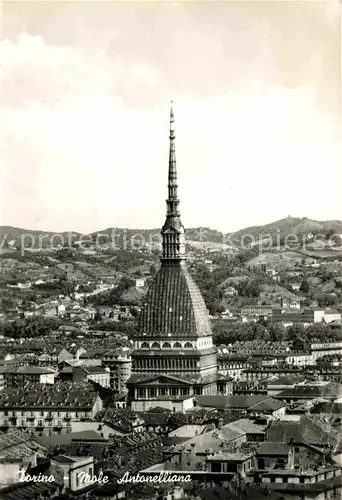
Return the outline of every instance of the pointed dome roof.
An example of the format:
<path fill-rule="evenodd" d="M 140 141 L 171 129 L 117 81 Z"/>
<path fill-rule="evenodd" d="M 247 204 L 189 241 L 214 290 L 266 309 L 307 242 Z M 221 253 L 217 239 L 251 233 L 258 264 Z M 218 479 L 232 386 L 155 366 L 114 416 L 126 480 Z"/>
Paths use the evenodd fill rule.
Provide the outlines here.
<path fill-rule="evenodd" d="M 185 262 L 162 265 L 147 293 L 146 299 L 141 311 L 139 322 L 139 335 L 146 334 L 147 336 L 166 337 L 170 334 L 174 337 L 203 337 L 212 335 L 208 312 L 204 300 L 198 287 L 190 275 L 186 267 Z"/>

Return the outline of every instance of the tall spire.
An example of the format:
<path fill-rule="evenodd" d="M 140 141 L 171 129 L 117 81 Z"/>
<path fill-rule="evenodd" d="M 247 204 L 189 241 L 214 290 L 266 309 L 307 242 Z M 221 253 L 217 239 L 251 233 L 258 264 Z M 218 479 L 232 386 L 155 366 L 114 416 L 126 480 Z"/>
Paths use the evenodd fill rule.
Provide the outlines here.
<path fill-rule="evenodd" d="M 180 214 L 178 209 L 179 201 L 177 194 L 177 190 L 178 186 L 177 181 L 176 156 L 175 145 L 174 115 L 173 108 L 173 103 L 171 100 L 170 115 L 170 131 L 169 138 L 170 142 L 169 149 L 168 187 L 168 197 L 166 201 L 167 209 L 166 220 L 161 232 L 163 239 L 163 247 L 162 260 L 183 260 L 184 258 L 185 251 L 184 228 L 180 220 Z"/>
<path fill-rule="evenodd" d="M 177 180 L 176 157 L 175 144 L 174 115 L 173 108 L 173 101 L 171 101 L 170 114 L 170 133 L 169 138 L 170 142 L 169 151 L 169 160 L 168 183 L 168 188 L 167 211 L 167 215 L 172 216 L 179 216 L 178 207 L 179 201 L 177 198 L 177 189 L 178 187 Z"/>

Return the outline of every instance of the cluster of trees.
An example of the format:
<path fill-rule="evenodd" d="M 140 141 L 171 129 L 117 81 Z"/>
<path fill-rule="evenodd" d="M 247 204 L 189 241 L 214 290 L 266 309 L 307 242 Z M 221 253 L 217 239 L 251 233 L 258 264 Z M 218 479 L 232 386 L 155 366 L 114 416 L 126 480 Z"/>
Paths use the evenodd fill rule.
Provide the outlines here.
<path fill-rule="evenodd" d="M 270 340 L 270 335 L 265 326 L 260 323 L 251 323 L 229 322 L 225 320 L 217 320 L 213 322 L 212 327 L 214 339 L 216 345 L 225 344 L 225 345 L 237 342 L 238 341 L 262 340 L 266 341 Z"/>
<path fill-rule="evenodd" d="M 286 328 L 281 324 L 275 324 L 265 325 L 260 322 L 254 323 L 246 323 L 228 322 L 224 320 L 218 320 L 213 323 L 213 332 L 216 345 L 225 344 L 225 345 L 240 341 L 260 340 L 267 341 L 291 341 L 293 349 L 297 351 L 307 350 L 313 340 L 342 340 L 342 333 L 334 330 L 327 324 L 317 323 L 305 327 L 301 325 L 296 325 Z"/>
<path fill-rule="evenodd" d="M 254 298 L 259 297 L 260 293 L 260 289 L 258 281 L 254 279 L 250 280 L 245 280 L 238 283 L 235 287 L 237 289 L 239 296 L 251 298 Z"/>
<path fill-rule="evenodd" d="M 338 304 L 339 300 L 338 296 L 332 293 L 321 293 L 323 294 L 318 294 L 314 297 L 317 302 L 319 307 L 325 307 L 334 306 Z"/>
<path fill-rule="evenodd" d="M 223 297 L 223 289 L 219 286 L 229 278 L 237 275 L 237 270 L 241 269 L 244 274 L 250 274 L 244 267 L 245 262 L 254 256 L 253 250 L 242 252 L 238 255 L 230 259 L 220 256 L 212 258 L 213 262 L 219 266 L 211 272 L 205 264 L 201 263 L 196 265 L 192 272 L 194 278 L 200 289 L 205 301 L 210 314 L 214 316 L 224 310 L 221 304 Z M 243 298 L 257 298 L 260 294 L 260 290 L 258 281 L 252 278 L 243 280 L 239 283 L 234 285 L 237 289 L 239 296 Z"/>
<path fill-rule="evenodd" d="M 121 334 L 126 335 L 130 338 L 132 338 L 137 335 L 137 322 L 130 321 L 126 322 L 120 321 L 112 321 L 108 320 L 104 321 L 100 320 L 101 321 L 93 321 L 89 326 L 89 330 L 107 331 L 116 332 Z"/>
<path fill-rule="evenodd" d="M 98 294 L 92 296 L 87 299 L 96 306 L 112 306 L 120 303 L 120 300 L 123 293 L 130 289 L 134 284 L 133 280 L 128 277 L 124 276 L 119 283 L 115 288 L 105 292 Z"/>
<path fill-rule="evenodd" d="M 32 338 L 36 337 L 45 336 L 52 332 L 51 331 L 56 329 L 60 326 L 61 322 L 58 318 L 48 318 L 37 316 L 32 316 L 25 318 L 16 320 L 12 322 L 8 322 L 0 323 L 0 334 L 6 337 L 18 339 L 23 338 Z"/>
<path fill-rule="evenodd" d="M 75 290 L 75 285 L 72 281 L 68 281 L 66 277 L 64 277 L 57 280 L 50 282 L 42 283 L 33 285 L 32 288 L 38 291 L 58 293 L 67 296 L 71 295 Z"/>
<path fill-rule="evenodd" d="M 316 283 L 316 285 L 310 285 L 308 279 L 304 277 L 301 283 L 300 290 L 306 297 L 304 305 L 308 305 L 313 302 L 317 302 L 318 306 L 324 308 L 338 305 L 341 299 L 342 295 L 342 280 L 336 277 L 335 273 L 324 271 L 323 273 L 319 272 L 316 273 L 316 277 L 319 278 L 322 284 L 329 282 L 331 282 L 331 287 L 325 291 L 320 290 L 321 287 L 318 287 Z"/>
<path fill-rule="evenodd" d="M 114 250 L 109 250 L 105 253 L 111 255 L 115 258 L 108 263 L 109 266 L 119 272 L 125 272 L 130 269 L 144 264 L 144 259 L 140 253 L 135 251 L 128 251 L 120 250 L 112 251 Z"/>

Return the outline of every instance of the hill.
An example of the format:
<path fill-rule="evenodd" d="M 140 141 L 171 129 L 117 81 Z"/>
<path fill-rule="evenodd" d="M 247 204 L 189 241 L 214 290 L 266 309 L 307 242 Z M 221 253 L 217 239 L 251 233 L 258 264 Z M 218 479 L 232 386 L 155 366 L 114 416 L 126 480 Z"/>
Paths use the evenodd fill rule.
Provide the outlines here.
<path fill-rule="evenodd" d="M 291 216 L 265 225 L 248 227 L 235 232 L 225 234 L 211 228 L 199 227 L 186 229 L 187 241 L 191 247 L 205 250 L 211 242 L 214 248 L 226 250 L 252 244 L 257 244 L 262 240 L 272 239 L 272 246 L 283 246 L 285 236 L 296 235 L 302 242 L 310 245 L 315 236 L 321 235 L 326 238 L 334 234 L 342 236 L 342 220 L 317 221 L 306 218 L 296 218 Z M 81 240 L 83 244 L 96 243 L 100 246 L 106 245 L 113 250 L 137 249 L 143 247 L 158 248 L 160 241 L 160 228 L 152 229 L 109 228 L 82 236 L 79 232 L 58 232 L 30 230 L 9 226 L 0 226 L 0 251 L 13 246 L 19 247 L 24 243 L 25 248 L 46 248 L 60 245 L 70 246 Z"/>
<path fill-rule="evenodd" d="M 328 237 L 333 234 L 342 235 L 342 220 L 337 220 L 317 221 L 306 218 L 297 218 L 289 216 L 288 217 L 262 226 L 252 226 L 229 234 L 228 237 L 233 243 L 239 246 L 244 237 L 248 243 L 247 235 L 257 243 L 261 240 L 268 238 L 272 239 L 273 245 L 279 244 L 281 245 L 284 238 L 290 235 L 295 235 L 300 238 L 301 237 L 306 240 L 318 235 Z"/>

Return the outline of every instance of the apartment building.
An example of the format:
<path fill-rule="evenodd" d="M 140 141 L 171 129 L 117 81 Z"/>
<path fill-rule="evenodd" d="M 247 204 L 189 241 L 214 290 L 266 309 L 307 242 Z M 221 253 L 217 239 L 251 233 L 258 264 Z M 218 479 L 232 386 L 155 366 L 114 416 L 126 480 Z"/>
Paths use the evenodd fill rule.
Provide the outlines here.
<path fill-rule="evenodd" d="M 9 365 L 0 367 L 0 390 L 9 390 L 23 387 L 27 384 L 31 384 L 35 383 L 42 384 L 54 384 L 56 374 L 54 370 L 48 367 L 30 366 L 21 366 Z"/>
<path fill-rule="evenodd" d="M 131 356 L 129 352 L 123 350 L 119 351 L 115 350 L 116 351 L 109 351 L 103 355 L 102 360 L 103 365 L 110 369 L 110 387 L 118 392 L 123 394 L 127 392 L 126 382 L 130 378 L 132 370 L 132 360 Z"/>
<path fill-rule="evenodd" d="M 72 376 L 73 382 L 88 381 L 92 381 L 104 387 L 110 387 L 110 370 L 108 367 L 96 366 L 73 366 L 73 372 Z"/>
<path fill-rule="evenodd" d="M 268 305 L 246 305 L 242 307 L 241 306 L 240 312 L 242 316 L 258 317 L 271 316 L 272 314 L 272 306 Z"/>
<path fill-rule="evenodd" d="M 0 395 L 0 431 L 15 428 L 26 430 L 35 435 L 53 435 L 71 432 L 71 420 L 93 420 L 98 411 L 102 410 L 102 401 L 90 383 L 76 384 L 62 382 L 52 385 L 45 385 L 33 384 L 21 389 L 3 391 Z"/>

